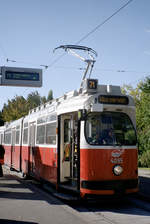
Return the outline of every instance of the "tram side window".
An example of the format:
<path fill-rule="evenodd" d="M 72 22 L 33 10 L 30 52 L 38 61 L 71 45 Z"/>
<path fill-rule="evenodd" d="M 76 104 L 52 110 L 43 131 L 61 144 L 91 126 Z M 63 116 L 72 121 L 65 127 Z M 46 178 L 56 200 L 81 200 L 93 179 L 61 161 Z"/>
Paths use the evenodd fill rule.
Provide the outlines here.
<path fill-rule="evenodd" d="M 46 124 L 46 144 L 56 144 L 56 122 L 52 123 Z"/>
<path fill-rule="evenodd" d="M 44 144 L 45 142 L 45 127 L 47 126 L 43 125 L 39 125 L 38 127 L 37 125 L 37 130 L 36 143 L 39 144 Z"/>
<path fill-rule="evenodd" d="M 16 139 L 15 144 L 19 144 L 20 131 L 18 130 L 16 130 Z"/>
<path fill-rule="evenodd" d="M 24 129 L 23 138 L 23 144 L 27 144 L 28 142 L 28 128 L 26 128 Z"/>
<path fill-rule="evenodd" d="M 6 131 L 4 138 L 4 143 L 7 144 L 11 144 L 11 133 L 9 132 L 7 133 Z"/>
<path fill-rule="evenodd" d="M 1 144 L 3 144 L 4 138 L 4 134 L 1 134 Z"/>
<path fill-rule="evenodd" d="M 3 142 L 3 134 L 0 134 L 0 143 L 2 146 Z"/>

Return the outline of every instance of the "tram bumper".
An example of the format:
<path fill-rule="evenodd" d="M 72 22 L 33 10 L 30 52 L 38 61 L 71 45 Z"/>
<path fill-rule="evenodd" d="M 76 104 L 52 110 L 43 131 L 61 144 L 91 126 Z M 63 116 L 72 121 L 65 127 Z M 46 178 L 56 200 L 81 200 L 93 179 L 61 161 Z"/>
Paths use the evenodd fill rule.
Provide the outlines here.
<path fill-rule="evenodd" d="M 123 195 L 129 193 L 134 193 L 138 191 L 138 179 L 130 179 L 128 180 L 116 180 L 98 181 L 84 181 L 86 180 L 81 181 L 81 189 L 80 187 L 81 192 L 81 196 L 83 196 L 83 198 L 86 194 L 100 195 Z"/>

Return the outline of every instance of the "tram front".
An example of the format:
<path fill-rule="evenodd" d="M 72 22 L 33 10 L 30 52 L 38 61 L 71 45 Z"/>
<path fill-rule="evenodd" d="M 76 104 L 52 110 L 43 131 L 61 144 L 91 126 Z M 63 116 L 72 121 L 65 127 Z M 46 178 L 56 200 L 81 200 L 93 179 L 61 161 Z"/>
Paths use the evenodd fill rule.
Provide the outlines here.
<path fill-rule="evenodd" d="M 138 191 L 138 168 L 137 164 L 138 158 L 137 144 L 134 101 L 133 101 L 132 97 L 123 95 L 121 93 L 120 87 L 116 86 L 107 86 L 101 85 L 97 87 L 97 93 L 92 95 L 87 104 L 87 114 L 81 122 L 80 151 L 80 188 L 81 196 L 83 197 L 91 195 L 109 195 L 134 193 Z"/>

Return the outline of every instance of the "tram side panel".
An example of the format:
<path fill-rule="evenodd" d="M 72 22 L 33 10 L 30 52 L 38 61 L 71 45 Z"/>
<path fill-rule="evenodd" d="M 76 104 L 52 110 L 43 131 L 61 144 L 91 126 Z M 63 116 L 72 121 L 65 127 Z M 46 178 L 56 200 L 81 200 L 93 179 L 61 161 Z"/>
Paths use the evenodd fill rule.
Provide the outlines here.
<path fill-rule="evenodd" d="M 10 144 L 6 144 L 4 145 L 5 151 L 4 162 L 7 166 L 16 170 L 19 171 L 21 170 L 21 146 L 13 146 Z"/>
<path fill-rule="evenodd" d="M 32 149 L 29 147 L 23 150 L 23 159 L 22 163 L 24 172 L 28 172 L 29 175 L 33 176 L 38 179 L 42 181 L 47 181 L 56 184 L 57 180 L 57 163 L 56 148 L 47 147 L 43 146 L 37 146 L 37 145 Z M 32 153 L 31 150 L 34 151 L 32 155 Z"/>
<path fill-rule="evenodd" d="M 5 151 L 4 160 L 4 164 L 8 166 L 9 167 L 11 167 L 11 145 L 6 145 L 5 143 L 4 147 Z"/>
<path fill-rule="evenodd" d="M 6 124 L 5 129 L 4 136 L 4 140 L 5 154 L 4 163 L 11 168 L 12 168 L 18 171 L 21 171 L 21 153 L 22 135 L 22 122 L 23 118 L 20 119 L 12 122 L 8 124 Z"/>
<path fill-rule="evenodd" d="M 35 169 L 36 175 L 39 175 L 41 179 L 48 181 L 52 183 L 56 184 L 57 180 L 57 152 L 56 147 L 57 149 L 56 140 L 56 115 L 54 114 L 48 114 L 46 120 L 45 117 L 37 119 L 37 123 L 36 140 L 36 144 L 34 156 Z"/>
<path fill-rule="evenodd" d="M 21 146 L 14 146 L 16 147 L 12 147 L 11 151 L 12 149 L 12 156 L 11 161 L 12 159 L 11 166 L 12 168 L 18 171 L 22 170 L 21 169 L 20 167 L 21 163 L 21 160 L 20 162 L 21 158 L 20 156 L 21 152 Z"/>
<path fill-rule="evenodd" d="M 19 171 L 21 171 L 21 159 L 22 137 L 22 124 L 23 118 L 22 118 L 18 120 L 13 122 L 12 125 L 12 129 L 11 127 L 12 132 L 11 147 L 12 145 L 11 152 L 12 150 L 11 157 L 12 155 L 11 162 L 12 162 L 11 167 L 16 170 Z"/>
<path fill-rule="evenodd" d="M 57 161 L 56 148 L 53 146 L 48 146 L 50 147 L 44 146 L 37 146 L 35 150 L 35 157 L 34 161 L 35 165 L 35 173 L 38 178 L 39 175 L 40 179 L 48 181 L 52 183 L 56 184 L 57 180 Z"/>
<path fill-rule="evenodd" d="M 0 146 L 1 144 L 3 148 L 4 146 L 4 131 L 5 127 L 3 126 L 1 126 L 0 129 Z M 0 163 L 3 164 L 4 164 L 4 157 L 0 159 Z"/>
<path fill-rule="evenodd" d="M 8 165 L 6 166 L 11 167 L 11 162 L 12 158 L 11 160 L 12 156 L 11 145 L 11 136 L 12 138 L 11 129 L 9 128 L 5 130 L 4 137 L 4 146 L 5 150 L 4 161 L 5 165 Z"/>
<path fill-rule="evenodd" d="M 54 131 L 49 131 L 50 135 L 46 136 L 48 132 L 46 127 L 50 125 L 45 124 L 35 125 L 35 128 L 33 122 L 31 123 L 33 124 L 27 124 L 27 120 L 24 125 L 23 136 L 22 157 L 22 171 L 24 174 L 28 174 L 40 180 L 45 180 L 54 183 L 56 183 L 57 179 L 57 162 L 56 137 L 56 133 L 52 136 L 52 135 Z M 50 140 L 47 140 L 49 136 Z M 54 143 L 52 144 L 47 144 L 49 143 Z M 56 128 L 55 127 L 55 132 L 56 132 Z"/>
<path fill-rule="evenodd" d="M 29 172 L 29 146 L 28 145 L 24 145 L 22 146 L 21 159 L 21 165 L 22 171 L 24 174 L 28 174 Z"/>

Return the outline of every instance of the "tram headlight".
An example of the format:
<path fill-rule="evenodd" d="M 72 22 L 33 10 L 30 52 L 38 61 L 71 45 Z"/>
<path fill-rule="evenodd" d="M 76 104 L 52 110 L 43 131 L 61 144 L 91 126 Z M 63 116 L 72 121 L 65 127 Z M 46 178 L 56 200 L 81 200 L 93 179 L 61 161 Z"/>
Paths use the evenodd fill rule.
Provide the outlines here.
<path fill-rule="evenodd" d="M 113 168 L 113 173 L 117 176 L 121 175 L 123 171 L 123 170 L 122 166 L 118 165 L 115 165 Z"/>

